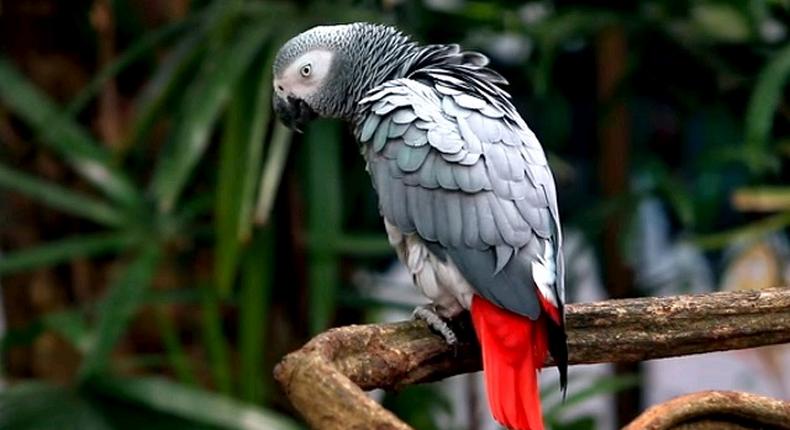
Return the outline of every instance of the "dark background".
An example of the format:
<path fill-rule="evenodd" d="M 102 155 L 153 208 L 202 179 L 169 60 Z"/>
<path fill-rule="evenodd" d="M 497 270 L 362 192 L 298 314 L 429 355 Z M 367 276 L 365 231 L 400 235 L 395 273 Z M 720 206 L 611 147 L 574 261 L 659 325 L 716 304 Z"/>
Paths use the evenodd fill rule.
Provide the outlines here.
<path fill-rule="evenodd" d="M 237 0 L 6 0 L 0 2 L 0 266 L 5 333 L 2 342 L 2 368 L 9 387 L 0 394 L 0 428 L 252 428 L 293 429 L 292 412 L 270 376 L 277 359 L 327 327 L 372 320 L 378 310 L 407 308 L 405 304 L 375 297 L 359 286 L 355 274 L 384 270 L 393 261 L 359 151 L 345 126 L 329 121 L 316 122 L 304 135 L 292 135 L 276 123 L 270 110 L 271 60 L 282 41 L 315 24 L 365 20 L 394 24 L 424 43 L 455 43 L 484 52 L 508 80 L 517 107 L 542 141 L 557 179 L 564 229 L 575 232 L 592 251 L 609 298 L 692 291 L 681 272 L 656 268 L 652 254 L 633 251 L 649 241 L 635 216 L 647 200 L 662 207 L 661 233 L 666 241 L 691 246 L 713 273 L 715 290 L 742 253 L 761 245 L 772 271 L 726 283 L 728 289 L 782 286 L 786 255 L 782 246 L 790 216 L 790 188 L 785 187 L 790 140 L 787 79 L 790 74 L 789 7 L 788 1 L 595 1 L 482 2 L 457 0 L 304 2 Z M 439 391 L 418 386 L 386 401 L 401 416 L 420 429 L 441 428 L 430 411 L 449 407 Z M 638 366 L 623 366 L 617 372 L 636 376 L 635 382 L 601 388 L 601 394 L 618 390 L 618 417 L 625 423 L 643 408 Z M 589 421 L 553 422 L 554 428 L 597 428 Z M 570 279 L 570 297 L 582 280 Z M 243 412 L 259 421 L 242 421 Z"/>

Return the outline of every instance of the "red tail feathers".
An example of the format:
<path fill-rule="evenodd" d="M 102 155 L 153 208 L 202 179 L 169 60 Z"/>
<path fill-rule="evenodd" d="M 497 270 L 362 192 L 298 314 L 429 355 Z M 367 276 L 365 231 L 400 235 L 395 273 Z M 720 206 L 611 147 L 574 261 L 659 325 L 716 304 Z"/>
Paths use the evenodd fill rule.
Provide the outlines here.
<path fill-rule="evenodd" d="M 472 302 L 471 311 L 473 323 L 483 352 L 483 366 L 490 409 L 495 419 L 510 430 L 544 430 L 537 380 L 537 370 L 543 366 L 548 352 L 547 333 L 543 316 L 535 321 L 500 308 L 479 296 L 475 295 Z"/>

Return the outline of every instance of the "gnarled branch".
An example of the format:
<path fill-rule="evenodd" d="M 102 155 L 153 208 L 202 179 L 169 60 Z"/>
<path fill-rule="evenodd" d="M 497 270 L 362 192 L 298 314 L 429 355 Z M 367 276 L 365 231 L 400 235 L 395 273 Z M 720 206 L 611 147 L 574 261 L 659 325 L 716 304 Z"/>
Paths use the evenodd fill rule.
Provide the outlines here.
<path fill-rule="evenodd" d="M 404 385 L 440 379 L 452 375 L 480 370 L 480 355 L 471 325 L 462 323 L 458 348 L 451 348 L 421 320 L 400 323 L 347 326 L 330 330 L 317 336 L 301 349 L 286 356 L 275 369 L 275 376 L 296 408 L 314 429 L 387 429 L 410 430 L 408 426 L 365 395 L 364 390 L 376 388 L 396 388 Z M 790 289 L 616 300 L 567 305 L 566 322 L 571 364 L 611 362 L 628 362 L 724 350 L 739 349 L 790 342 Z"/>
<path fill-rule="evenodd" d="M 684 429 L 684 430 L 765 428 L 784 429 L 790 428 L 790 403 L 762 396 L 747 393 L 728 391 L 704 391 L 678 397 L 650 408 L 643 413 L 622 430 L 659 430 Z"/>

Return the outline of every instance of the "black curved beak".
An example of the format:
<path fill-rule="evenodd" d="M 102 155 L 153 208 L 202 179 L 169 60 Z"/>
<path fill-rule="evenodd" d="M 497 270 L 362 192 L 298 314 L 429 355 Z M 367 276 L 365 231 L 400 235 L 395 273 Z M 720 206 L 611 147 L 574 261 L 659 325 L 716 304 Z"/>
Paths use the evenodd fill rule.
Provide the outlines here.
<path fill-rule="evenodd" d="M 286 126 L 298 132 L 302 132 L 306 124 L 317 116 L 310 106 L 302 100 L 289 96 L 285 99 L 279 95 L 275 94 L 273 101 L 273 107 L 277 115 Z"/>

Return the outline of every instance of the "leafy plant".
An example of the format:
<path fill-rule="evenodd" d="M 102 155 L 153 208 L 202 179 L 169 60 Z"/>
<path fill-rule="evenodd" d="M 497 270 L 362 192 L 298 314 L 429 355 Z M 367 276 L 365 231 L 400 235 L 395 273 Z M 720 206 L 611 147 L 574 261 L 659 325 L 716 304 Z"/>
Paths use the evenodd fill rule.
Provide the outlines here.
<path fill-rule="evenodd" d="M 79 428 L 115 428 L 114 422 L 95 410 L 96 393 L 134 403 L 166 415 L 219 428 L 294 428 L 293 424 L 270 411 L 243 404 L 199 388 L 167 303 L 154 304 L 169 367 L 185 386 L 160 380 L 128 379 L 114 383 L 113 352 L 139 310 L 151 302 L 150 288 L 161 267 L 184 253 L 180 244 L 201 242 L 213 205 L 214 287 L 200 287 L 204 348 L 208 356 L 213 383 L 222 393 L 263 405 L 269 391 L 263 356 L 272 279 L 275 240 L 271 226 L 255 228 L 254 223 L 271 224 L 273 203 L 287 158 L 291 134 L 274 122 L 271 113 L 271 72 L 274 53 L 285 37 L 320 16 L 326 16 L 327 8 L 316 9 L 307 15 L 291 4 L 275 2 L 213 1 L 181 20 L 144 35 L 114 61 L 101 70 L 67 107 L 61 107 L 23 76 L 11 60 L 0 55 L 0 104 L 33 132 L 34 143 L 56 154 L 99 194 L 57 184 L 7 165 L 0 165 L 0 187 L 90 223 L 84 232 L 25 249 L 11 250 L 0 259 L 0 276 L 56 266 L 79 258 L 116 258 L 114 274 L 101 301 L 77 312 L 47 315 L 24 336 L 8 336 L 5 347 L 34 339 L 42 330 L 56 329 L 84 355 L 74 387 L 56 387 L 43 384 L 19 384 L 0 397 L 0 406 L 12 411 L 18 403 L 34 397 L 42 399 L 29 405 L 30 414 L 20 412 L 5 417 L 11 425 L 41 428 L 61 422 L 60 415 L 47 414 L 45 408 L 74 407 L 70 419 Z M 168 45 L 167 54 L 134 101 L 134 114 L 122 143 L 100 142 L 76 120 L 108 81 Z M 245 376 L 236 379 L 221 311 L 234 300 L 239 285 L 239 372 Z M 154 166 L 149 178 L 138 171 L 140 161 L 147 159 L 153 128 L 164 126 L 168 129 L 162 149 L 148 162 Z M 197 177 L 212 178 L 216 183 L 209 192 L 192 188 Z M 219 144 L 217 163 L 208 160 L 214 141 Z M 58 327 L 55 321 L 72 323 Z"/>

